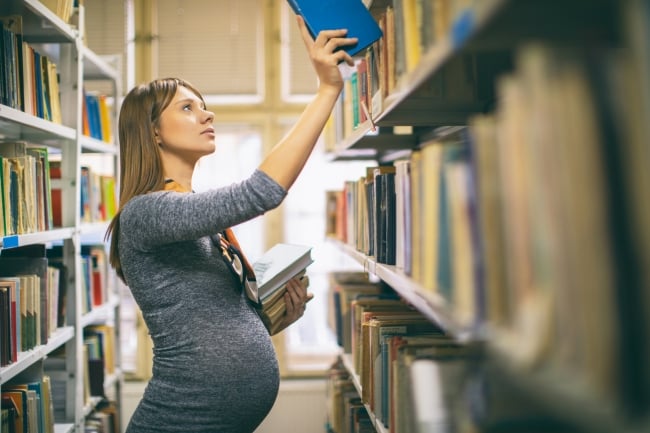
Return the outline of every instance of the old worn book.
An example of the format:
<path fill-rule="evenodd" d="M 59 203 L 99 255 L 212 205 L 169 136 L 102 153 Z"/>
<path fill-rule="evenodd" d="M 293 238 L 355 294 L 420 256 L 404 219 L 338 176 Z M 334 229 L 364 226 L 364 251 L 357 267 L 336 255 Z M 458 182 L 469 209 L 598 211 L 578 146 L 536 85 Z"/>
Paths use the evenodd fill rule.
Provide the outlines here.
<path fill-rule="evenodd" d="M 280 331 L 282 327 L 282 319 L 286 312 L 286 305 L 284 295 L 286 291 L 286 284 L 281 287 L 281 289 L 275 292 L 274 296 L 268 298 L 257 311 L 268 330 L 270 335 L 273 335 Z M 309 277 L 304 272 L 299 277 L 302 287 L 306 289 L 309 285 Z"/>
<path fill-rule="evenodd" d="M 311 254 L 311 247 L 302 245 L 283 243 L 278 243 L 270 249 L 252 264 L 257 283 L 258 293 L 257 304 L 262 305 L 287 283 L 292 278 L 302 273 L 313 261 Z"/>
<path fill-rule="evenodd" d="M 281 327 L 280 323 L 285 312 L 284 294 L 286 290 L 286 282 L 295 277 L 300 278 L 302 285 L 306 288 L 310 282 L 305 274 L 306 269 L 313 261 L 311 254 L 311 247 L 302 245 L 279 243 L 266 252 L 263 256 L 252 264 L 256 279 L 258 292 L 257 299 L 251 299 L 256 305 L 259 314 L 271 335 L 277 333 Z"/>

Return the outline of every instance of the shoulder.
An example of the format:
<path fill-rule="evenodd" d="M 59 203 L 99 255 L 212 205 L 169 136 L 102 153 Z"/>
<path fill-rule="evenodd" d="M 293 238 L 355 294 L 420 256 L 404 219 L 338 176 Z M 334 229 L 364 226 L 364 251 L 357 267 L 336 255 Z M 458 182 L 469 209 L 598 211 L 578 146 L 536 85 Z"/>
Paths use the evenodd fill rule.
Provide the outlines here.
<path fill-rule="evenodd" d="M 124 205 L 121 213 L 128 218 L 144 213 L 149 213 L 152 207 L 167 206 L 174 201 L 183 198 L 181 197 L 187 193 L 180 193 L 172 191 L 157 191 L 139 195 L 132 198 Z"/>

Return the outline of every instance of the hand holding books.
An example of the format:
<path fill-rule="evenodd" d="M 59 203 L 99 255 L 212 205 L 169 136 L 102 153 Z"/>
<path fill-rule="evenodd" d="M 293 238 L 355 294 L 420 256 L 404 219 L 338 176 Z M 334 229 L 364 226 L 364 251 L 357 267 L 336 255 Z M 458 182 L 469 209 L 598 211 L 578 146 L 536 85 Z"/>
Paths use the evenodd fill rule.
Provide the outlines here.
<path fill-rule="evenodd" d="M 289 326 L 303 316 L 306 308 L 306 304 L 313 298 L 313 294 L 307 291 L 309 284 L 309 277 L 303 273 L 301 275 L 293 278 L 288 281 L 283 289 L 284 293 L 277 301 L 258 310 L 261 317 L 271 335 L 273 335 Z"/>
<path fill-rule="evenodd" d="M 311 252 L 311 247 L 307 246 L 280 243 L 274 246 L 252 265 L 256 276 L 258 289 L 257 311 L 272 336 L 297 320 L 304 312 L 304 306 L 314 295 L 306 293 L 310 281 L 306 273 L 306 268 L 312 263 Z"/>
<path fill-rule="evenodd" d="M 212 237 L 214 245 L 221 249 L 222 258 L 242 285 L 242 289 L 255 308 L 268 330 L 270 335 L 274 335 L 299 318 L 304 312 L 304 305 L 314 296 L 306 292 L 310 281 L 305 274 L 307 268 L 313 261 L 311 254 L 311 247 L 300 245 L 281 243 L 277 244 L 251 265 L 240 250 L 239 244 L 231 228 Z"/>

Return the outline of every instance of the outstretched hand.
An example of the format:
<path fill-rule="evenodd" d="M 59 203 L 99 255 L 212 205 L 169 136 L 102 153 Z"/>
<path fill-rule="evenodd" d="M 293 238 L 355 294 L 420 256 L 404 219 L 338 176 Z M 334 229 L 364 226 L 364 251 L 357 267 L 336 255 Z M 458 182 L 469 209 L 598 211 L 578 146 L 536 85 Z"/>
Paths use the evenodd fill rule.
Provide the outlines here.
<path fill-rule="evenodd" d="M 345 51 L 339 48 L 349 45 L 353 45 L 357 42 L 357 38 L 346 38 L 347 29 L 324 30 L 320 32 L 315 39 L 313 39 L 302 17 L 297 14 L 297 20 L 300 31 L 311 61 L 317 74 L 321 88 L 326 87 L 331 87 L 338 92 L 342 89 L 343 81 L 338 65 L 339 63 L 344 62 L 353 67 L 354 62 L 351 56 Z"/>
<path fill-rule="evenodd" d="M 287 282 L 286 286 L 287 290 L 284 295 L 284 299 L 286 307 L 286 311 L 282 321 L 281 329 L 285 328 L 303 316 L 306 308 L 306 304 L 313 298 L 313 294 L 308 292 L 309 280 L 306 275 L 301 278 L 293 278 Z"/>

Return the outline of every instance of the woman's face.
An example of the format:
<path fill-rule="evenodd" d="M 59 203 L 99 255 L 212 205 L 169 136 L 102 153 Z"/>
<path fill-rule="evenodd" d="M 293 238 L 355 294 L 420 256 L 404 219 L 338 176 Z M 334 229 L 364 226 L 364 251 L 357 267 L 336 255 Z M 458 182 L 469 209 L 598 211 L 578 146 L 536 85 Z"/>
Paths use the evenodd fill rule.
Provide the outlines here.
<path fill-rule="evenodd" d="M 203 156 L 213 153 L 215 149 L 215 132 L 213 126 L 214 113 L 207 111 L 201 99 L 189 89 L 183 86 L 179 86 L 173 100 L 162 112 L 156 130 L 158 142 L 161 147 L 161 151 L 187 161 L 194 162 Z"/>

